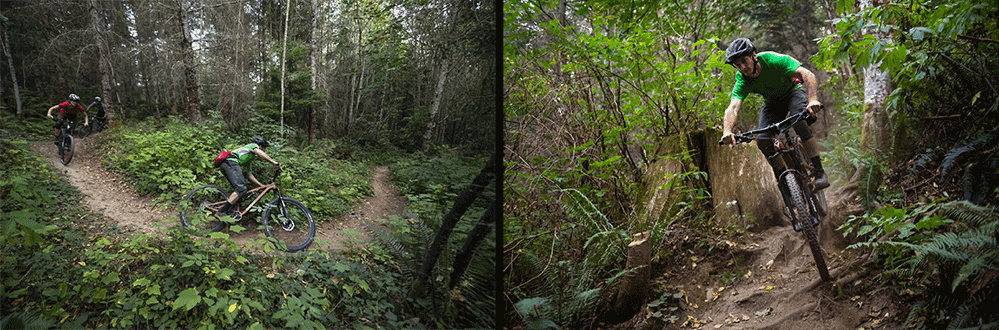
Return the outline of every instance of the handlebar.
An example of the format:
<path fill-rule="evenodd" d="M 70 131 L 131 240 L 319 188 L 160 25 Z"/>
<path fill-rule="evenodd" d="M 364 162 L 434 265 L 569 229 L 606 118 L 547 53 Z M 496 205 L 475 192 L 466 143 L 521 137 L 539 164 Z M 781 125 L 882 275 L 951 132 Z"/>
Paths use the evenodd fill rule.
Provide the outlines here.
<path fill-rule="evenodd" d="M 753 140 L 758 140 L 773 139 L 770 137 L 760 137 L 755 135 L 765 133 L 773 133 L 772 136 L 785 132 L 798 122 L 803 120 L 807 121 L 815 117 L 806 109 L 779 122 L 760 129 L 752 130 L 738 134 L 733 136 L 736 144 L 741 143 L 747 143 Z M 719 146 L 724 144 L 724 140 L 719 140 L 718 142 Z"/>

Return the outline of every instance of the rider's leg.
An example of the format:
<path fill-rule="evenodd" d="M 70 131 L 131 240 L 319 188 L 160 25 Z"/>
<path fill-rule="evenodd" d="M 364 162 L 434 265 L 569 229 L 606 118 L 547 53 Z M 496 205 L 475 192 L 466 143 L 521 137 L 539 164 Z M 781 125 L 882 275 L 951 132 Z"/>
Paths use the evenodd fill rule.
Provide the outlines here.
<path fill-rule="evenodd" d="M 220 169 L 233 187 L 235 191 L 227 197 L 227 201 L 219 211 L 220 214 L 225 214 L 231 209 L 232 205 L 236 204 L 242 196 L 246 194 L 247 188 L 240 166 L 235 161 L 227 160 L 220 165 Z"/>
<path fill-rule="evenodd" d="M 798 122 L 793 128 L 801 140 L 802 144 L 803 150 L 813 166 L 814 170 L 811 174 L 814 178 L 813 182 L 816 191 L 824 189 L 830 186 L 827 176 L 821 163 L 821 158 L 819 152 L 819 147 L 816 139 L 814 139 L 811 131 L 808 125 L 804 122 Z M 789 110 L 795 113 L 802 111 L 806 111 L 807 101 L 807 93 L 802 89 L 798 89 L 792 92 L 790 101 Z"/>

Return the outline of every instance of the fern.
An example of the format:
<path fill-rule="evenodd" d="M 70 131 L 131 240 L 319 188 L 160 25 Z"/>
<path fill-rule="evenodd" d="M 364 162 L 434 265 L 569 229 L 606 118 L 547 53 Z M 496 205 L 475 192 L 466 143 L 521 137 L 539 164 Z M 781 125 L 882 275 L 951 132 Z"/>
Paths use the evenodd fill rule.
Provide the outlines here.
<path fill-rule="evenodd" d="M 922 315 L 932 324 L 949 324 L 949 329 L 980 325 L 973 322 L 986 323 L 999 320 L 999 314 L 985 306 L 994 306 L 996 299 L 993 291 L 999 281 L 995 276 L 988 276 L 987 272 L 995 272 L 999 267 L 999 246 L 996 235 L 999 231 L 999 213 L 996 208 L 979 206 L 966 201 L 956 201 L 921 209 L 924 220 L 942 216 L 953 219 L 953 224 L 948 228 L 952 231 L 938 233 L 930 231 L 925 239 L 913 242 L 901 241 L 873 242 L 857 243 L 856 247 L 896 248 L 912 252 L 898 259 L 896 268 L 880 273 L 881 280 L 896 279 L 903 283 L 910 283 L 903 288 L 923 293 L 928 298 L 914 305 L 906 323 L 919 319 L 915 315 Z M 936 291 L 920 284 L 934 275 L 939 275 L 941 290 L 945 285 L 949 292 Z"/>
<path fill-rule="evenodd" d="M 941 169 L 942 176 L 946 176 L 948 172 L 957 162 L 962 156 L 968 154 L 976 152 L 980 150 L 985 150 L 995 146 L 996 143 L 999 142 L 999 132 L 994 131 L 984 134 L 973 141 L 961 146 L 951 149 L 945 156 Z"/>
<path fill-rule="evenodd" d="M 880 163 L 869 157 L 863 161 L 867 165 L 864 166 L 858 187 L 858 192 L 861 198 L 861 204 L 869 213 L 875 209 L 875 201 L 883 174 Z"/>

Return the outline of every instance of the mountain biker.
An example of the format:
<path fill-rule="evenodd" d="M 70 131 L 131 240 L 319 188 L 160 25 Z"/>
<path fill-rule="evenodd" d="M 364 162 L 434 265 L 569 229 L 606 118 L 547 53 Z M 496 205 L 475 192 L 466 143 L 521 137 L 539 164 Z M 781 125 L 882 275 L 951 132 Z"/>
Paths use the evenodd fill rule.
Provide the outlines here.
<path fill-rule="evenodd" d="M 227 199 L 227 201 L 224 205 L 217 213 L 218 216 L 223 216 L 228 213 L 232 206 L 245 196 L 247 189 L 243 174 L 243 168 L 246 168 L 246 177 L 259 186 L 264 185 L 254 177 L 252 170 L 251 162 L 258 157 L 273 164 L 276 170 L 281 170 L 281 164 L 275 161 L 266 154 L 264 150 L 270 145 L 263 137 L 254 137 L 251 143 L 232 151 L 227 159 L 220 164 L 220 170 L 233 187 L 234 191 Z"/>
<path fill-rule="evenodd" d="M 86 108 L 87 112 L 89 112 L 91 108 L 97 109 L 97 114 L 96 112 L 95 117 L 98 121 L 106 123 L 106 115 L 104 106 L 100 97 L 95 97 L 93 102 Z"/>
<path fill-rule="evenodd" d="M 86 109 L 85 109 L 79 104 L 80 98 L 75 94 L 69 94 L 68 100 L 59 104 L 53 106 L 48 109 L 47 116 L 49 118 L 53 118 L 52 111 L 58 108 L 60 110 L 59 114 L 61 118 L 72 121 L 76 121 L 78 114 L 82 112 L 84 115 L 84 126 L 89 125 L 89 120 Z M 59 138 L 61 137 L 59 123 L 54 124 L 56 140 L 56 145 L 58 145 Z"/>
<path fill-rule="evenodd" d="M 802 66 L 800 62 L 788 55 L 767 51 L 758 53 L 751 41 L 745 38 L 738 38 L 733 41 L 726 50 L 726 64 L 731 64 L 738 70 L 729 105 L 724 114 L 722 142 L 735 144 L 732 128 L 737 119 L 738 113 L 744 99 L 750 92 L 762 95 L 765 101 L 758 118 L 759 127 L 765 127 L 781 121 L 789 114 L 795 114 L 807 110 L 813 114 L 823 106 L 817 97 L 817 81 L 813 73 Z M 802 141 L 802 147 L 814 166 L 813 176 L 816 191 L 829 187 L 829 182 L 822 166 L 817 143 L 806 123 L 802 121 L 794 125 L 794 129 Z M 768 142 L 756 144 L 763 154 L 769 156 L 776 152 L 773 144 Z M 781 171 L 771 162 L 776 177 Z"/>

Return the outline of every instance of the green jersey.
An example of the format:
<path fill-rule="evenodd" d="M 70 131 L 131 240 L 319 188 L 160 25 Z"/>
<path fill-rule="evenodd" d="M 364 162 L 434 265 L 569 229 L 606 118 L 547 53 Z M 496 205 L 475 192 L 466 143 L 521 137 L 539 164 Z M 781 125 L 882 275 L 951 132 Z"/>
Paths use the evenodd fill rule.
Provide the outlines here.
<path fill-rule="evenodd" d="M 743 100 L 750 93 L 756 93 L 762 95 L 766 101 L 776 99 L 785 95 L 791 90 L 795 88 L 800 88 L 800 85 L 795 85 L 791 82 L 795 71 L 802 64 L 790 56 L 769 51 L 756 54 L 760 65 L 760 75 L 755 79 L 744 76 L 742 72 L 736 73 L 736 82 L 731 94 L 733 98 L 737 98 Z"/>
<path fill-rule="evenodd" d="M 247 171 L 252 171 L 251 164 L 252 160 L 256 159 L 257 155 L 252 151 L 260 147 L 256 143 L 251 143 L 230 152 L 236 155 L 235 161 L 243 168 Z"/>

